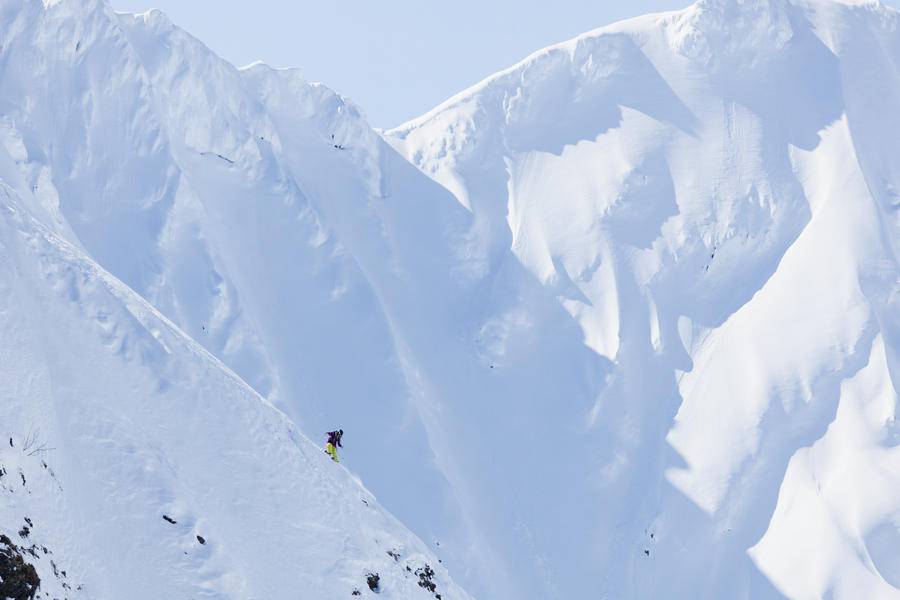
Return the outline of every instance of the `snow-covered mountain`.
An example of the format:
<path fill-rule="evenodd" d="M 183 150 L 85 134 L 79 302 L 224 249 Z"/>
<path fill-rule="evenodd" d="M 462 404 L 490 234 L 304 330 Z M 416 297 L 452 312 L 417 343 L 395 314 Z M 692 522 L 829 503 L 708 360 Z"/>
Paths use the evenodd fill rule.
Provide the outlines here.
<path fill-rule="evenodd" d="M 321 599 L 363 596 L 414 599 L 470 597 L 451 582 L 433 543 L 426 545 L 393 518 L 342 466 L 332 464 L 318 446 L 327 426 L 347 429 L 347 465 L 366 476 L 365 427 L 318 414 L 318 407 L 338 399 L 325 391 L 355 389 L 360 400 L 382 399 L 377 386 L 365 391 L 353 376 L 367 365 L 353 354 L 366 351 L 389 367 L 377 376 L 388 383 L 400 370 L 389 361 L 390 337 L 369 309 L 378 306 L 352 258 L 323 226 L 290 172 L 292 152 L 321 153 L 335 177 L 328 206 L 352 233 L 356 221 L 375 218 L 358 211 L 374 179 L 366 170 L 369 150 L 335 151 L 326 130 L 359 143 L 384 145 L 349 106 L 327 89 L 261 66 L 238 72 L 155 13 L 138 18 L 114 14 L 104 2 L 4 2 L 0 2 L 0 248 L 0 382 L 0 539 L 0 596 L 26 594 L 3 586 L 28 574 L 10 572 L 17 556 L 33 566 L 45 597 L 119 600 L 137 598 Z M 297 397 L 280 405 L 303 417 L 315 446 L 257 390 L 278 401 L 287 391 Z M 325 342 L 334 323 L 356 331 L 355 343 Z M 394 162 L 429 188 L 440 189 L 395 154 Z M 375 415 L 368 423 L 373 441 L 391 432 Z M 410 486 L 402 490 L 412 504 L 429 498 Z M 396 451 L 390 464 L 411 470 L 403 452 Z M 213 357 L 200 343 L 229 363 L 253 388 Z M 290 137 L 283 149 L 277 134 L 282 119 Z M 429 482 L 426 468 L 412 477 L 417 486 Z"/>
<path fill-rule="evenodd" d="M 32 555 L 44 586 L 83 585 L 69 597 L 335 598 L 369 591 L 365 574 L 379 572 L 383 598 L 467 598 L 443 568 L 479 599 L 900 597 L 900 431 L 894 421 L 900 372 L 899 167 L 894 149 L 900 132 L 899 15 L 877 3 L 818 0 L 701 0 L 683 11 L 644 17 L 601 29 L 537 53 L 397 130 L 376 134 L 351 102 L 291 70 L 230 66 L 159 13 L 116 15 L 102 0 L 0 0 L 0 148 L 2 276 L 0 429 L 14 439 L 3 453 L 2 533 Z M 344 462 L 418 539 L 381 510 L 370 494 L 305 439 L 341 425 L 345 431 Z M 420 585 L 425 563 L 435 569 L 436 592 Z"/>
<path fill-rule="evenodd" d="M 541 449 L 563 467 L 541 464 L 556 475 L 551 493 L 559 508 L 526 506 L 512 519 L 548 527 L 510 529 L 506 547 L 534 548 L 530 597 L 566 598 L 596 590 L 597 597 L 620 598 L 853 598 L 900 597 L 900 431 L 895 421 L 900 365 L 900 195 L 900 163 L 895 142 L 900 137 L 899 14 L 875 2 L 701 0 L 684 11 L 629 20 L 542 51 L 386 135 L 417 166 L 450 189 L 471 213 L 495 282 L 522 268 L 565 311 L 569 326 L 550 333 L 549 339 L 579 339 L 606 363 L 590 370 L 586 361 L 575 379 L 553 367 L 559 351 L 535 334 L 544 322 L 534 317 L 528 286 L 514 283 L 483 332 L 486 352 L 505 372 L 521 364 L 522 336 L 537 342 L 524 352 L 547 361 L 539 370 L 555 392 L 532 390 L 516 399 L 514 423 L 542 422 L 550 404 L 561 423 L 537 430 Z M 537 469 L 512 492 L 519 497 L 544 489 L 545 477 Z M 502 440 L 531 447 L 531 432 Z"/>

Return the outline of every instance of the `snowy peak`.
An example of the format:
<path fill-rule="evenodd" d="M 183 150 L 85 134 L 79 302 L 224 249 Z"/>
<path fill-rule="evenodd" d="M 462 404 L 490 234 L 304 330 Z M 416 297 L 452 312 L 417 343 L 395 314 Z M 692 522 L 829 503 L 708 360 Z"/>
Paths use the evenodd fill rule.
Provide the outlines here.
<path fill-rule="evenodd" d="M 807 449 L 820 458 L 865 430 L 893 453 L 897 388 L 896 345 L 895 282 L 900 280 L 896 183 L 900 168 L 892 142 L 898 123 L 889 107 L 900 92 L 893 65 L 900 57 L 895 12 L 874 3 L 703 0 L 684 10 L 625 21 L 541 51 L 440 105 L 435 111 L 385 134 L 390 143 L 471 211 L 497 280 L 517 290 L 502 329 L 493 322 L 481 331 L 506 339 L 533 334 L 532 281 L 579 327 L 578 341 L 605 360 L 586 368 L 605 376 L 582 389 L 548 366 L 543 374 L 558 386 L 553 398 L 583 398 L 587 409 L 560 402 L 557 410 L 586 429 L 568 438 L 598 478 L 577 492 L 604 505 L 590 518 L 594 534 L 578 536 L 604 575 L 603 593 L 611 597 L 854 597 L 854 588 L 872 597 L 896 597 L 896 569 L 884 563 L 884 539 L 900 539 L 895 523 L 898 507 L 894 494 L 870 497 L 852 484 L 837 493 L 858 501 L 867 524 L 843 541 L 818 532 L 842 530 L 845 515 L 826 515 L 833 502 L 800 492 L 839 478 L 840 467 L 814 467 Z M 896 480 L 896 458 L 854 445 L 853 459 L 887 468 L 877 485 L 889 490 Z M 548 598 L 588 593 L 587 587 L 547 575 L 534 581 Z M 829 576 L 819 570 L 818 553 L 801 550 L 811 539 L 828 548 Z M 859 410 L 891 413 L 887 420 L 855 421 Z M 868 558 L 851 558 L 863 545 L 878 567 L 867 571 Z M 520 266 L 532 277 L 510 284 Z M 776 550 L 787 538 L 799 541 L 786 552 Z M 568 565 L 556 564 L 547 570 L 564 574 Z"/>
<path fill-rule="evenodd" d="M 835 22 L 855 18 L 846 11 L 858 10 L 860 16 L 872 16 L 872 25 L 894 21 L 897 13 L 876 0 L 851 1 L 820 0 L 699 0 L 686 9 L 631 19 L 610 25 L 536 52 L 518 64 L 489 78 L 452 98 L 425 115 L 387 132 L 388 137 L 401 137 L 412 128 L 454 107 L 468 106 L 470 102 L 498 100 L 497 93 L 500 89 L 538 87 L 541 80 L 555 90 L 572 93 L 567 108 L 580 102 L 590 105 L 592 94 L 603 97 L 607 92 L 597 86 L 608 85 L 609 77 L 623 77 L 641 65 L 640 54 L 652 54 L 661 32 L 670 49 L 693 62 L 696 76 L 712 77 L 731 69 L 749 69 L 784 52 L 799 33 L 803 39 L 798 42 L 804 45 L 814 23 L 818 34 L 826 37 L 829 28 L 840 29 Z M 569 78 L 558 74 L 564 64 L 570 71 Z M 660 67 L 652 60 L 644 66 L 652 69 Z M 648 90 L 638 96 L 645 99 L 655 91 Z M 516 96 L 524 91 L 510 92 L 505 95 Z M 470 107 L 469 112 L 480 112 Z"/>
<path fill-rule="evenodd" d="M 277 402 L 316 439 L 336 422 L 346 427 L 359 457 L 355 464 L 426 537 L 450 544 L 449 525 L 438 519 L 447 485 L 431 461 L 421 428 L 410 428 L 410 395 L 378 295 L 391 296 L 400 268 L 434 258 L 435 252 L 414 252 L 419 228 L 403 226 L 423 213 L 422 196 L 462 213 L 444 192 L 397 156 L 366 124 L 359 110 L 323 85 L 305 83 L 297 72 L 258 66 L 238 70 L 159 14 L 115 15 L 104 2 L 1 2 L 0 29 L 0 177 L 5 187 L 0 243 L 4 249 L 1 355 L 20 358 L 4 362 L 0 379 L 15 383 L 2 397 L 0 418 L 14 442 L 39 427 L 66 461 L 52 465 L 66 492 L 0 499 L 5 524 L 33 518 L 39 535 L 84 583 L 84 598 L 287 597 L 331 598 L 359 594 L 398 598 L 468 597 L 451 583 L 441 560 L 399 523 L 342 467 L 334 464 L 268 401 Z M 437 215 L 418 220 L 429 239 L 438 240 L 452 221 Z M 412 472 L 428 491 L 415 494 L 396 484 L 395 469 Z M 402 183 L 389 210 L 372 202 L 388 195 L 390 180 Z M 21 457 L 15 451 L 0 456 L 1 465 L 19 468 Z M 378 397 L 371 409 L 335 400 Z M 360 367 L 356 378 L 345 377 L 346 360 Z M 47 560 L 35 566 L 48 588 Z M 111 563 L 121 567 L 110 581 L 103 580 Z M 31 380 L 40 388 L 23 395 Z M 33 460 L 24 477 L 32 480 Z"/>
<path fill-rule="evenodd" d="M 699 67 L 713 72 L 729 68 L 752 68 L 759 62 L 779 52 L 790 42 L 794 35 L 791 19 L 792 5 L 788 0 L 699 0 L 690 7 L 669 17 L 666 29 L 671 46 L 680 54 L 697 63 Z"/>

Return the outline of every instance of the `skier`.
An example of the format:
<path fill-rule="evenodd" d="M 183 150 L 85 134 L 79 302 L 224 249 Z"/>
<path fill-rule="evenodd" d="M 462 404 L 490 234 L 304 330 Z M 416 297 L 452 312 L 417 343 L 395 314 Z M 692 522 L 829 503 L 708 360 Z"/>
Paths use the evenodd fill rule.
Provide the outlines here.
<path fill-rule="evenodd" d="M 343 433 L 343 429 L 338 429 L 340 430 L 327 432 L 328 437 L 325 447 L 325 452 L 330 455 L 333 461 L 340 462 L 337 453 L 337 448 L 342 446 L 341 441 Z"/>

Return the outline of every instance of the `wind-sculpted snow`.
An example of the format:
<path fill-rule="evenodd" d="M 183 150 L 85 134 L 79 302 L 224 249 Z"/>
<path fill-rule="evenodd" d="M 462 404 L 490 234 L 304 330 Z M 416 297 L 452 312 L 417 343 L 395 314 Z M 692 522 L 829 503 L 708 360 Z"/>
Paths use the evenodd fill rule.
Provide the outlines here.
<path fill-rule="evenodd" d="M 38 405 L 62 412 L 51 421 L 75 437 L 83 419 L 90 438 L 66 449 L 67 465 L 50 465 L 59 480 L 77 467 L 108 487 L 110 511 L 133 500 L 120 537 L 146 535 L 145 512 L 167 510 L 185 564 L 168 563 L 160 544 L 139 537 L 140 559 L 169 574 L 175 595 L 201 588 L 222 597 L 272 596 L 281 567 L 246 516 L 252 510 L 287 523 L 284 559 L 309 565 L 302 573 L 366 586 L 363 569 L 380 569 L 386 591 L 405 598 L 431 592 L 423 565 L 392 574 L 383 536 L 342 534 L 323 553 L 291 554 L 323 530 L 353 532 L 356 515 L 292 487 L 305 476 L 352 496 L 352 482 L 334 483 L 306 447 L 287 421 L 199 348 L 218 358 L 311 437 L 340 425 L 346 431 L 344 459 L 390 511 L 422 538 L 470 593 L 484 599 L 891 597 L 900 578 L 894 546 L 900 537 L 895 423 L 900 325 L 897 249 L 900 139 L 897 14 L 875 3 L 820 0 L 702 0 L 684 10 L 615 24 L 537 53 L 381 138 L 354 104 L 296 71 L 257 64 L 236 70 L 157 12 L 117 16 L 100 0 L 0 0 L 0 178 L 17 194 L 16 211 L 81 265 L 93 260 L 142 297 L 111 283 L 126 307 L 97 307 L 101 275 L 54 291 L 69 300 L 48 306 L 56 330 L 19 365 L 44 364 L 46 378 L 17 377 L 15 386 L 46 385 Z M 90 581 L 122 546 L 109 544 L 106 554 L 69 570 Z M 88 519 L 53 543 L 114 531 Z M 181 468 L 148 432 L 172 428 Z M 180 469 L 197 479 L 188 502 L 168 478 Z M 46 531 L 58 532 L 74 516 L 63 511 Z M 44 582 L 59 582 L 42 559 L 35 562 Z M 47 285 L 77 277 L 57 266 Z M 78 510 L 99 500 L 86 492 L 73 501 Z M 95 358 L 98 366 L 79 370 L 75 355 Z M 175 408 L 198 396 L 206 401 L 181 414 Z M 199 513 L 219 493 L 218 512 Z M 231 467 L 243 480 L 217 481 Z M 252 555 L 275 561 L 258 571 Z M 70 354 L 58 340 L 79 340 Z M 419 562 L 435 561 L 416 545 Z"/>
<path fill-rule="evenodd" d="M 578 463 L 583 477 L 557 489 L 561 498 L 574 493 L 595 512 L 578 534 L 558 543 L 549 535 L 514 533 L 509 537 L 536 547 L 533 598 L 566 597 L 595 591 L 601 597 L 836 597 L 898 597 L 896 554 L 886 549 L 900 536 L 895 425 L 900 279 L 896 255 L 900 229 L 896 197 L 895 111 L 888 108 L 899 93 L 897 14 L 874 3 L 703 0 L 683 11 L 627 21 L 548 49 L 448 101 L 427 115 L 386 134 L 387 139 L 470 210 L 486 247 L 498 249 L 488 270 L 501 274 L 510 260 L 525 267 L 578 325 L 584 344 L 609 362 L 602 376 L 580 391 L 549 364 L 541 372 L 557 385 L 557 402 L 569 425 L 548 439 L 563 461 Z M 521 299 L 518 319 L 505 332 L 534 322 Z M 532 402 L 523 402 L 516 419 L 537 413 Z M 533 509 L 523 521 L 540 521 L 551 513 Z M 851 464 L 868 465 L 857 475 L 842 475 Z M 592 581 L 579 580 L 575 573 L 591 573 Z"/>
<path fill-rule="evenodd" d="M 777 57 L 792 41 L 796 32 L 791 20 L 791 3 L 786 0 L 699 0 L 689 8 L 671 16 L 664 25 L 668 39 L 674 50 L 715 75 L 722 75 L 726 70 L 738 68 L 752 68 L 764 65 L 771 58 Z"/>

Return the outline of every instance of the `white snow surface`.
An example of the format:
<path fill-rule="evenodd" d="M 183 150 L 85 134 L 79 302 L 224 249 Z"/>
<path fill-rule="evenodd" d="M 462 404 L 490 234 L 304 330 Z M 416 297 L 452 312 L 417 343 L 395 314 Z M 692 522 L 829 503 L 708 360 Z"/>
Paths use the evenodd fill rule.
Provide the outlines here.
<path fill-rule="evenodd" d="M 184 331 L 189 331 L 238 369 L 260 390 L 274 396 L 269 356 L 262 352 L 264 332 L 238 303 L 236 285 L 247 285 L 246 297 L 275 314 L 304 306 L 301 317 L 325 331 L 333 316 L 315 302 L 357 302 L 361 294 L 340 278 L 353 264 L 321 228 L 275 160 L 259 162 L 278 140 L 251 147 L 226 125 L 232 109 L 267 136 L 274 126 L 260 99 L 242 90 L 252 82 L 270 94 L 291 93 L 291 110 L 313 114 L 321 106 L 354 112 L 326 88 L 299 83 L 295 73 L 256 68 L 241 72 L 225 64 L 157 13 L 136 17 L 115 15 L 103 2 L 10 2 L 0 1 L 0 256 L 0 531 L 26 552 L 42 580 L 38 597 L 101 600 L 144 599 L 322 599 L 359 597 L 404 599 L 471 598 L 451 581 L 437 554 L 386 511 L 358 479 L 352 459 L 337 466 L 322 451 L 324 423 L 311 443 L 288 417 Z M 312 343 L 291 318 L 281 323 L 293 342 L 314 361 Z M 170 103 L 173 88 L 155 88 L 151 75 L 174 78 L 165 86 L 184 86 L 185 103 Z M 317 257 L 336 266 L 319 280 L 301 280 Z M 266 247 L 260 231 L 292 241 L 282 254 Z M 218 265 L 232 265 L 249 283 L 219 276 Z M 186 327 L 182 330 L 147 301 L 148 297 Z M 346 325 L 365 328 L 370 317 L 361 315 Z M 222 94 L 222 111 L 203 108 Z M 251 166 L 246 179 L 235 175 L 238 164 Z M 203 73 L 192 79 L 183 71 L 193 64 Z M 366 580 L 373 572 L 380 578 L 375 592 Z M 436 585 L 433 591 L 422 586 L 420 573 Z M 197 179 L 189 182 L 182 159 Z M 233 127 L 249 128 L 234 116 Z"/>
<path fill-rule="evenodd" d="M 0 0 L 0 423 L 0 465 L 0 534 L 53 551 L 35 559 L 46 593 L 73 598 L 345 598 L 377 570 L 386 598 L 430 598 L 413 571 L 429 563 L 443 599 L 467 598 L 450 576 L 479 600 L 605 598 L 900 598 L 900 428 L 895 421 L 900 371 L 900 164 L 896 140 L 900 138 L 900 15 L 876 2 L 816 0 L 701 0 L 682 11 L 627 20 L 536 53 L 406 125 L 378 135 L 351 102 L 293 70 L 228 65 L 158 12 L 116 15 L 103 0 Z M 319 448 L 324 430 L 346 430 L 342 466 L 331 464 Z M 26 516 L 35 524 L 25 540 L 17 533 Z"/>
<path fill-rule="evenodd" d="M 470 598 L 452 584 L 437 559 L 423 543 L 380 507 L 375 498 L 349 472 L 331 462 L 319 446 L 301 435 L 286 417 L 140 297 L 30 216 L 7 186 L 0 187 L 0 245 L 5 259 L 0 267 L 0 419 L 4 434 L 0 457 L 0 531 L 23 548 L 37 548 L 35 565 L 42 581 L 40 598 L 349 598 L 354 589 L 371 598 L 366 575 L 378 572 L 380 598 L 432 598 L 419 584 L 416 570 L 432 565 L 438 590 L 450 597 Z"/>
<path fill-rule="evenodd" d="M 900 431 L 895 420 L 900 366 L 900 280 L 897 257 L 900 234 L 900 160 L 897 153 L 900 45 L 899 14 L 875 2 L 756 0 L 702 0 L 682 11 L 629 20 L 546 49 L 385 135 L 395 148 L 451 192 L 472 215 L 486 279 L 496 283 L 486 301 L 481 350 L 510 380 L 497 385 L 508 404 L 498 442 L 509 448 L 498 470 L 526 475 L 483 483 L 476 495 L 530 499 L 504 508 L 502 526 L 493 532 L 490 549 L 510 573 L 529 563 L 527 577 L 494 588 L 470 587 L 490 598 L 900 598 Z M 513 371 L 534 360 L 542 384 L 522 385 Z M 557 302 L 556 324 L 535 310 L 535 295 Z M 579 340 L 594 354 L 587 356 L 559 346 Z"/>

